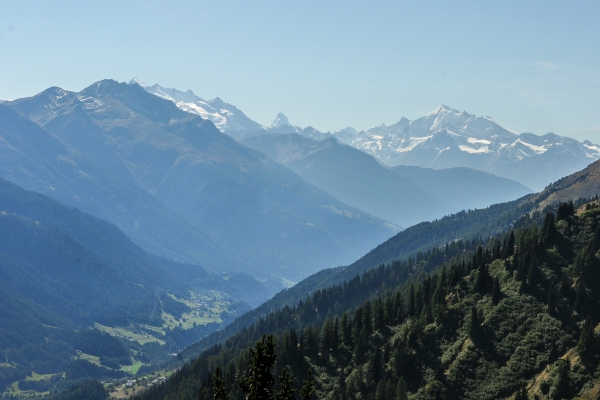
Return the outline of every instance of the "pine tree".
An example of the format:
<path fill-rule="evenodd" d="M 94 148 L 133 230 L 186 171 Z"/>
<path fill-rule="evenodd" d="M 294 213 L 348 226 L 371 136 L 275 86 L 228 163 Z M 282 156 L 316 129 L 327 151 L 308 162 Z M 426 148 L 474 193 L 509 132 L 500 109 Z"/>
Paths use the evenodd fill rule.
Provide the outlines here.
<path fill-rule="evenodd" d="M 411 281 L 411 284 L 409 290 L 408 301 L 407 310 L 410 317 L 414 317 L 416 313 L 416 307 L 415 290 L 414 285 Z"/>
<path fill-rule="evenodd" d="M 557 377 L 554 389 L 551 398 L 564 399 L 568 399 L 572 398 L 571 389 L 571 384 L 569 376 L 570 366 L 569 362 L 562 359 L 559 360 Z"/>
<path fill-rule="evenodd" d="M 268 400 L 272 399 L 272 387 L 275 381 L 273 376 L 270 371 L 276 360 L 275 345 L 272 334 L 267 337 L 263 333 L 262 340 L 255 343 L 254 348 L 249 348 L 250 356 L 250 369 L 247 377 L 241 378 L 238 382 L 239 387 L 247 394 L 246 399 L 251 400 Z"/>
<path fill-rule="evenodd" d="M 352 332 L 352 324 L 346 312 L 344 312 L 341 319 L 340 324 L 340 328 L 341 340 L 342 344 L 348 347 L 353 347 Z"/>
<path fill-rule="evenodd" d="M 312 379 L 312 372 L 309 368 L 308 375 L 308 379 L 303 382 L 303 385 L 300 392 L 300 396 L 302 400 L 312 400 L 315 390 L 314 386 L 315 386 L 314 382 Z"/>
<path fill-rule="evenodd" d="M 540 272 L 538 264 L 538 260 L 536 256 L 533 256 L 529 268 L 527 276 L 527 282 L 529 287 L 534 288 L 537 283 L 538 283 Z"/>
<path fill-rule="evenodd" d="M 376 346 L 373 357 L 371 360 L 371 369 L 372 375 L 371 379 L 375 382 L 379 382 L 383 376 L 383 363 L 381 349 L 379 346 Z"/>
<path fill-rule="evenodd" d="M 497 305 L 499 302 L 501 294 L 501 290 L 499 282 L 499 280 L 496 276 L 493 281 L 492 300 L 493 305 Z"/>
<path fill-rule="evenodd" d="M 551 211 L 546 216 L 543 227 L 542 232 L 542 243 L 548 246 L 552 244 L 555 240 L 558 235 L 555 224 L 554 215 Z"/>
<path fill-rule="evenodd" d="M 590 316 L 585 321 L 583 327 L 577 347 L 577 350 L 581 356 L 581 357 L 589 359 L 593 357 L 595 353 L 595 349 L 594 326 Z"/>
<path fill-rule="evenodd" d="M 213 378 L 214 386 L 213 385 L 214 393 L 214 400 L 230 400 L 230 396 L 228 394 L 226 390 L 225 383 L 221 377 L 220 367 L 216 367 L 215 373 Z"/>
<path fill-rule="evenodd" d="M 555 281 L 553 280 L 550 284 L 548 290 L 547 298 L 547 302 L 548 314 L 554 317 L 556 309 L 557 305 L 557 296 L 558 298 Z"/>
<path fill-rule="evenodd" d="M 490 284 L 492 283 L 492 279 L 489 273 L 487 265 L 481 265 L 478 271 L 475 283 L 474 290 L 482 295 L 488 293 L 490 288 Z"/>
<path fill-rule="evenodd" d="M 511 231 L 508 240 L 504 249 L 504 253 L 503 258 L 507 258 L 514 254 L 515 238 L 514 231 Z"/>
<path fill-rule="evenodd" d="M 564 220 L 568 217 L 574 214 L 575 210 L 574 209 L 574 205 L 572 201 L 568 202 L 570 203 L 561 203 L 558 208 L 557 213 L 556 219 L 557 221 Z"/>
<path fill-rule="evenodd" d="M 468 334 L 472 339 L 476 336 L 477 336 L 479 325 L 479 319 L 477 310 L 478 309 L 474 306 L 473 305 L 468 316 L 465 323 L 465 327 Z"/>
<path fill-rule="evenodd" d="M 526 387 L 524 383 L 519 390 L 517 392 L 514 398 L 514 400 L 529 400 L 529 396 L 528 398 Z"/>
<path fill-rule="evenodd" d="M 484 261 L 483 253 L 483 249 L 481 245 L 480 244 L 477 248 L 476 252 L 473 259 L 473 268 L 477 268 L 483 265 Z"/>
<path fill-rule="evenodd" d="M 442 270 L 438 279 L 437 278 L 437 283 L 435 291 L 433 297 L 433 302 L 437 305 L 441 305 L 445 304 L 446 286 L 446 267 L 445 263 L 442 267 Z"/>
<path fill-rule="evenodd" d="M 294 382 L 293 377 L 289 374 L 285 368 L 282 370 L 282 374 L 279 379 L 281 388 L 279 391 L 275 392 L 275 397 L 274 395 L 275 400 L 296 400 L 294 393 L 298 390 L 293 388 Z"/>
<path fill-rule="evenodd" d="M 401 400 L 408 400 L 407 388 L 406 383 L 403 377 L 401 377 L 398 382 L 396 389 L 396 399 Z"/>

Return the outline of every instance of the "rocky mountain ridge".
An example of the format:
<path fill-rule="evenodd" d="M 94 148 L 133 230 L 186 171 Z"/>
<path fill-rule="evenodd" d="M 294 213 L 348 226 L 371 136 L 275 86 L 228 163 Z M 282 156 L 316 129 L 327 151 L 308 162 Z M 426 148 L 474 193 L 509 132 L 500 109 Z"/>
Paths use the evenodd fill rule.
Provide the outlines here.
<path fill-rule="evenodd" d="M 574 139 L 550 133 L 541 136 L 531 133 L 518 133 L 499 125 L 489 116 L 477 116 L 442 105 L 424 116 L 412 121 L 403 117 L 397 123 L 377 126 L 365 131 L 359 131 L 351 127 L 334 132 L 321 132 L 311 127 L 302 128 L 291 124 L 283 113 L 279 113 L 271 125 L 263 126 L 251 120 L 241 111 L 217 98 L 207 102 L 188 92 L 162 88 L 158 85 L 150 86 L 145 85 L 146 90 L 172 101 L 182 109 L 211 119 L 222 131 L 239 140 L 268 133 L 297 133 L 315 140 L 322 140 L 332 137 L 375 157 L 388 166 L 408 165 L 436 169 L 466 167 L 483 171 L 516 181 L 535 190 L 540 190 L 551 183 L 583 168 L 600 157 L 600 146 L 587 141 L 581 142 Z M 140 83 L 134 79 L 131 83 Z"/>

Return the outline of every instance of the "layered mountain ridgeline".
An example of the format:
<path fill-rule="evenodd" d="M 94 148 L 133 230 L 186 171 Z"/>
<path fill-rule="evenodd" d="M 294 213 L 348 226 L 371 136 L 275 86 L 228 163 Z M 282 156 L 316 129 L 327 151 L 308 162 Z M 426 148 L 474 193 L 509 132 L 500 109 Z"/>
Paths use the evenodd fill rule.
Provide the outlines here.
<path fill-rule="evenodd" d="M 223 132 L 228 131 L 232 132 L 253 131 L 262 129 L 261 125 L 247 117 L 243 112 L 236 107 L 230 104 L 225 102 L 218 97 L 210 100 L 205 100 L 197 96 L 190 90 L 182 92 L 174 88 L 166 88 L 157 84 L 150 86 L 135 77 L 128 84 L 138 84 L 150 93 L 162 98 L 172 101 L 181 109 L 187 112 L 195 114 L 211 121 L 217 128 Z"/>
<path fill-rule="evenodd" d="M 518 134 L 501 126 L 488 116 L 481 117 L 458 111 L 442 105 L 426 115 L 413 121 L 403 118 L 395 124 L 378 126 L 364 131 L 358 131 L 350 127 L 334 132 L 321 132 L 311 127 L 302 128 L 291 124 L 283 113 L 279 113 L 270 126 L 262 126 L 248 118 L 242 111 L 218 98 L 206 102 L 189 91 L 183 92 L 158 85 L 148 86 L 135 79 L 131 83 L 141 83 L 148 91 L 173 102 L 183 110 L 208 118 L 222 131 L 239 141 L 249 138 L 269 134 L 286 134 L 295 133 L 317 140 L 334 138 L 375 157 L 388 166 L 407 165 L 438 169 L 464 167 L 483 171 L 516 181 L 535 190 L 542 190 L 546 185 L 583 168 L 591 162 L 600 158 L 600 146 L 586 141 L 581 143 L 576 140 L 551 133 L 541 136 L 530 133 Z"/>
<path fill-rule="evenodd" d="M 516 199 L 528 194 L 531 190 L 511 180 L 468 168 L 458 168 L 439 170 L 402 166 L 389 169 L 380 164 L 374 157 L 347 145 L 341 144 L 334 138 L 317 141 L 305 137 L 299 134 L 268 134 L 243 139 L 242 143 L 266 154 L 274 160 L 291 169 L 307 181 L 333 195 L 346 203 L 377 216 L 402 226 L 409 226 L 424 221 L 432 220 L 465 209 L 483 208 L 495 203 L 499 203 Z"/>
<path fill-rule="evenodd" d="M 535 190 L 540 190 L 548 184 L 583 168 L 591 162 L 600 158 L 600 147 L 587 141 L 582 143 L 576 140 L 551 133 L 541 136 L 530 133 L 517 134 L 501 126 L 489 117 L 481 117 L 458 111 L 443 105 L 428 114 L 414 121 L 403 118 L 395 124 L 383 125 L 359 132 L 350 128 L 331 134 L 342 142 L 373 155 L 389 166 L 408 165 L 439 169 L 443 168 L 466 167 L 480 170 L 517 181 L 522 184 Z M 319 139 L 329 135 L 302 129 L 299 133 Z"/>
<path fill-rule="evenodd" d="M 389 168 L 394 172 L 418 185 L 428 193 L 443 199 L 457 210 L 481 209 L 493 204 L 508 202 L 522 197 L 532 192 L 532 190 L 511 179 L 503 178 L 478 170 L 462 167 L 438 169 L 424 168 L 413 166 L 401 166 Z"/>
<path fill-rule="evenodd" d="M 0 178 L 0 347 L 0 389 L 12 384 L 12 389 L 44 392 L 86 378 L 120 378 L 126 376 L 122 369 L 137 369 L 144 365 L 155 365 L 167 359 L 169 355 L 217 329 L 251 307 L 239 300 L 256 303 L 269 289 L 249 276 L 240 274 L 216 275 L 210 274 L 200 266 L 171 261 L 149 254 L 132 242 L 115 226 L 60 203 L 44 195 L 26 190 Z M 97 328 L 104 332 L 90 331 L 89 328 Z"/>
<path fill-rule="evenodd" d="M 456 243 L 432 250 L 429 255 L 376 268 L 345 284 L 316 292 L 298 305 L 277 310 L 219 345 L 206 350 L 201 356 L 175 373 L 167 383 L 147 390 L 140 399 L 213 399 L 214 372 L 217 365 L 223 372 L 221 377 L 231 398 L 241 400 L 244 396 L 238 384 L 240 378 L 248 376 L 249 349 L 265 333 L 274 333 L 277 356 L 272 373 L 276 378 L 284 369 L 296 376 L 296 389 L 311 369 L 316 383 L 316 398 L 346 399 L 350 398 L 379 399 L 460 399 L 525 398 L 556 399 L 595 396 L 600 388 L 597 375 L 600 313 L 600 210 L 590 204 L 575 211 L 573 204 L 562 203 L 556 214 L 547 214 L 542 225 L 510 231 L 474 249 L 475 243 Z"/>
<path fill-rule="evenodd" d="M 243 263 L 228 256 L 224 250 L 199 229 L 191 225 L 175 212 L 169 209 L 152 195 L 127 178 L 129 174 L 126 167 L 100 143 L 96 136 L 98 130 L 84 118 L 83 112 L 75 107 L 62 121 L 58 111 L 51 121 L 63 127 L 79 145 L 72 147 L 8 107 L 0 105 L 0 176 L 25 188 L 46 194 L 62 202 L 115 224 L 139 245 L 151 252 L 173 259 L 200 262 L 214 271 L 242 269 Z M 37 98 L 36 107 L 51 111 L 56 105 L 46 107 L 47 102 L 69 99 L 58 89 L 50 89 Z"/>
<path fill-rule="evenodd" d="M 485 209 L 466 211 L 444 217 L 436 221 L 420 223 L 401 232 L 375 248 L 364 256 L 348 266 L 323 270 L 303 280 L 294 286 L 278 293 L 274 297 L 255 309 L 243 315 L 223 330 L 213 334 L 193 345 L 183 353 L 186 359 L 194 357 L 204 349 L 226 339 L 271 312 L 282 307 L 295 305 L 316 290 L 338 285 L 355 277 L 376 266 L 410 257 L 416 257 L 426 253 L 436 246 L 444 246 L 457 240 L 472 241 L 499 235 L 513 228 L 533 223 L 541 224 L 544 214 L 549 211 L 556 211 L 557 203 L 546 201 L 553 196 L 559 196 L 564 200 L 573 200 L 568 194 L 585 194 L 591 197 L 600 194 L 600 187 L 596 193 L 593 189 L 587 190 L 582 179 L 575 179 L 571 176 L 547 187 L 544 191 L 534 195 L 529 195 L 515 201 L 491 206 Z M 600 162 L 596 162 L 587 167 L 585 175 L 594 175 L 594 171 L 600 170 Z M 572 182 L 573 188 L 569 185 L 567 181 Z"/>
<path fill-rule="evenodd" d="M 242 145 L 222 133 L 209 121 L 178 109 L 173 102 L 152 95 L 136 84 L 130 85 L 105 79 L 77 93 L 51 88 L 34 97 L 5 103 L 42 127 L 64 146 L 83 155 L 97 165 L 120 176 L 122 181 L 133 184 L 205 234 L 236 261 L 238 265 L 206 265 L 216 271 L 238 269 L 264 278 L 298 280 L 324 267 L 343 264 L 355 259 L 397 231 L 397 227 L 348 206 L 302 180 L 297 175 L 261 154 Z M 121 214 L 128 215 L 127 204 L 121 206 L 129 194 L 116 192 L 104 217 L 121 227 Z M 205 261 L 197 254 L 192 254 L 184 248 L 194 248 L 194 243 L 182 233 L 174 232 L 171 239 L 181 242 L 173 248 L 200 262 Z M 72 194 L 79 197 L 69 203 L 75 205 L 84 197 L 92 199 L 94 194 L 74 186 Z M 143 231 L 146 218 L 141 217 L 123 229 Z M 92 173 L 85 171 L 85 182 L 95 182 L 98 178 Z M 146 226 L 147 232 L 162 237 L 160 226 L 150 229 Z M 148 251 L 155 251 L 149 243 L 139 241 Z"/>

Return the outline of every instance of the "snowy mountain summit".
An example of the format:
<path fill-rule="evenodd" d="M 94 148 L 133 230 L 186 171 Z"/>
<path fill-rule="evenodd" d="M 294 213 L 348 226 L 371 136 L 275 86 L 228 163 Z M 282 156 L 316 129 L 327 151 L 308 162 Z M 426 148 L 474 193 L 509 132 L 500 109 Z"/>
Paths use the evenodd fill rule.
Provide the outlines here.
<path fill-rule="evenodd" d="M 207 101 L 197 96 L 190 90 L 183 92 L 173 88 L 166 88 L 156 84 L 152 86 L 147 85 L 139 79 L 134 78 L 128 84 L 138 84 L 147 91 L 157 96 L 174 102 L 181 110 L 201 116 L 202 118 L 210 120 L 217 128 L 223 132 L 230 131 L 253 131 L 261 129 L 263 126 L 255 122 L 250 119 L 240 110 L 234 106 L 225 102 L 218 97 Z"/>
<path fill-rule="evenodd" d="M 580 169 L 600 158 L 600 146 L 587 142 L 580 143 L 576 140 L 551 133 L 541 136 L 530 133 L 518 134 L 496 123 L 492 118 L 485 116 L 477 116 L 442 105 L 426 115 L 413 121 L 403 118 L 393 125 L 383 125 L 359 132 L 350 127 L 331 134 L 339 140 L 376 157 L 389 166 L 406 165 L 435 168 L 467 167 L 482 170 L 500 176 L 516 180 L 534 189 L 541 189 L 548 184 Z"/>
<path fill-rule="evenodd" d="M 404 118 L 392 125 L 383 125 L 359 132 L 347 129 L 332 134 L 342 141 L 377 157 L 388 165 L 392 166 L 404 164 L 438 168 L 461 166 L 477 161 L 466 161 L 485 158 L 504 157 L 514 161 L 536 156 L 561 148 L 576 152 L 580 157 L 587 158 L 590 162 L 600 157 L 600 147 L 581 143 L 574 139 L 563 137 L 550 133 L 543 136 L 538 136 L 530 133 L 518 134 L 497 124 L 492 118 L 485 116 L 480 117 L 442 105 L 414 122 Z M 464 161 L 457 160 L 466 157 Z"/>
<path fill-rule="evenodd" d="M 270 126 L 264 126 L 248 118 L 242 111 L 218 98 L 207 101 L 197 96 L 191 91 L 183 92 L 158 85 L 149 86 L 135 77 L 130 83 L 139 85 L 152 94 L 172 101 L 181 109 L 210 120 L 223 132 L 240 141 L 248 137 L 277 133 L 282 134 L 296 133 L 315 140 L 322 140 L 334 137 L 340 142 L 368 153 L 390 167 L 401 165 L 425 167 L 437 169 L 457 167 L 466 167 L 487 172 L 499 176 L 515 180 L 534 190 L 540 190 L 550 183 L 584 168 L 592 162 L 600 158 L 600 146 L 587 141 L 583 142 L 551 133 L 540 136 L 530 133 L 517 133 L 500 125 L 489 116 L 477 116 L 442 105 L 422 117 L 412 121 L 403 117 L 396 124 L 378 126 L 365 131 L 359 131 L 351 127 L 335 132 L 321 132 L 311 127 L 303 128 L 291 125 L 287 117 L 280 112 Z"/>

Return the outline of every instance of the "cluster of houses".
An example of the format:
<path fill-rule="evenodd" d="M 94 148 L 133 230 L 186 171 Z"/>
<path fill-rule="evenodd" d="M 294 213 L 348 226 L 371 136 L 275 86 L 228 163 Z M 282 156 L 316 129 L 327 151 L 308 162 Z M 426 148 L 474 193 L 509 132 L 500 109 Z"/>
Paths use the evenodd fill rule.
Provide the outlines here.
<path fill-rule="evenodd" d="M 148 385 L 151 385 L 159 383 L 166 381 L 166 377 L 162 376 L 159 376 L 148 382 Z M 125 388 L 131 388 L 135 386 L 137 381 L 136 379 L 128 379 L 125 384 Z M 146 379 L 142 378 L 141 380 L 142 382 Z"/>

